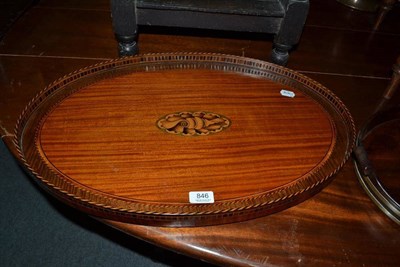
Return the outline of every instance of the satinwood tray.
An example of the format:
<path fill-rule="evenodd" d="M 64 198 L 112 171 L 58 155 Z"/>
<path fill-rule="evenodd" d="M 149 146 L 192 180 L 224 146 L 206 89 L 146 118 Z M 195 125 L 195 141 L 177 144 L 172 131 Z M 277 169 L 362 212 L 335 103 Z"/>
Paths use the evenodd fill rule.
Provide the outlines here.
<path fill-rule="evenodd" d="M 15 142 L 21 161 L 38 183 L 58 199 L 94 216 L 139 224 L 170 226 L 192 226 L 218 224 L 246 220 L 279 211 L 305 200 L 320 190 L 342 166 L 351 152 L 355 137 L 354 123 L 346 107 L 333 93 L 318 83 L 294 71 L 259 60 L 217 54 L 160 54 L 118 59 L 79 70 L 56 81 L 39 93 L 27 106 L 18 120 L 15 131 Z"/>

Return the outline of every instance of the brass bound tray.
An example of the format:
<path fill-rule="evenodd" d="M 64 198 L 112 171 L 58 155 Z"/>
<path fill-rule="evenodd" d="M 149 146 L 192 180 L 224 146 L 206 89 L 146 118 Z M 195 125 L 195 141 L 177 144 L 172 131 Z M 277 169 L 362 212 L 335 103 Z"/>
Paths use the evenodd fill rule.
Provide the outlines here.
<path fill-rule="evenodd" d="M 292 206 L 308 198 L 323 188 L 349 157 L 355 138 L 354 123 L 346 107 L 334 94 L 318 83 L 294 71 L 262 61 L 240 57 L 210 54 L 158 54 L 114 60 L 79 70 L 56 81 L 39 93 L 27 106 L 17 122 L 15 140 L 21 161 L 37 182 L 58 199 L 91 215 L 109 219 L 148 225 L 178 226 L 196 226 L 235 222 L 263 216 Z"/>

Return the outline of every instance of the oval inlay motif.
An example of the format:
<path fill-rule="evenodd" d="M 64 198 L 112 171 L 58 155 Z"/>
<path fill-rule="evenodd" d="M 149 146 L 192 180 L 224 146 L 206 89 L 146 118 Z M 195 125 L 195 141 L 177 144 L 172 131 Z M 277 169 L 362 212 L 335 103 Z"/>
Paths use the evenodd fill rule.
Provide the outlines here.
<path fill-rule="evenodd" d="M 213 113 L 201 111 L 196 112 L 182 112 L 170 114 L 158 120 L 157 125 L 160 129 L 168 133 L 186 136 L 207 135 L 219 132 L 229 127 L 230 125 L 230 120 L 227 118 L 221 115 Z"/>

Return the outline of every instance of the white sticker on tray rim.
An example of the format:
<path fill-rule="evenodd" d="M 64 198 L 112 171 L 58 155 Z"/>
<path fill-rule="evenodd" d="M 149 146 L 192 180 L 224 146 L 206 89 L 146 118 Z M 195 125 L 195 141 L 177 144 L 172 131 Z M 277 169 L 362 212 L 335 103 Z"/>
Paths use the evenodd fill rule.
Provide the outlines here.
<path fill-rule="evenodd" d="M 193 191 L 189 192 L 189 202 L 193 204 L 205 204 L 214 203 L 214 195 L 213 191 Z"/>
<path fill-rule="evenodd" d="M 283 89 L 280 91 L 280 93 L 281 95 L 287 97 L 293 98 L 295 97 L 295 93 L 292 91 L 287 90 Z"/>

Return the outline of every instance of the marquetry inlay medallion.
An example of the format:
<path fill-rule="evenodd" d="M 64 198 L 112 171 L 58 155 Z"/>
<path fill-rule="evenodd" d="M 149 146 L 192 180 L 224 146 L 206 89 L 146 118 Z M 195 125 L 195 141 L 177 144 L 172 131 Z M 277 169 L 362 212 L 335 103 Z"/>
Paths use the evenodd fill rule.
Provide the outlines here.
<path fill-rule="evenodd" d="M 231 123 L 229 119 L 221 115 L 213 113 L 201 111 L 196 112 L 180 112 L 167 115 L 159 120 L 158 119 L 157 125 L 160 129 L 168 133 L 180 135 L 185 136 L 207 135 L 217 133 L 222 131 L 228 128 Z"/>

